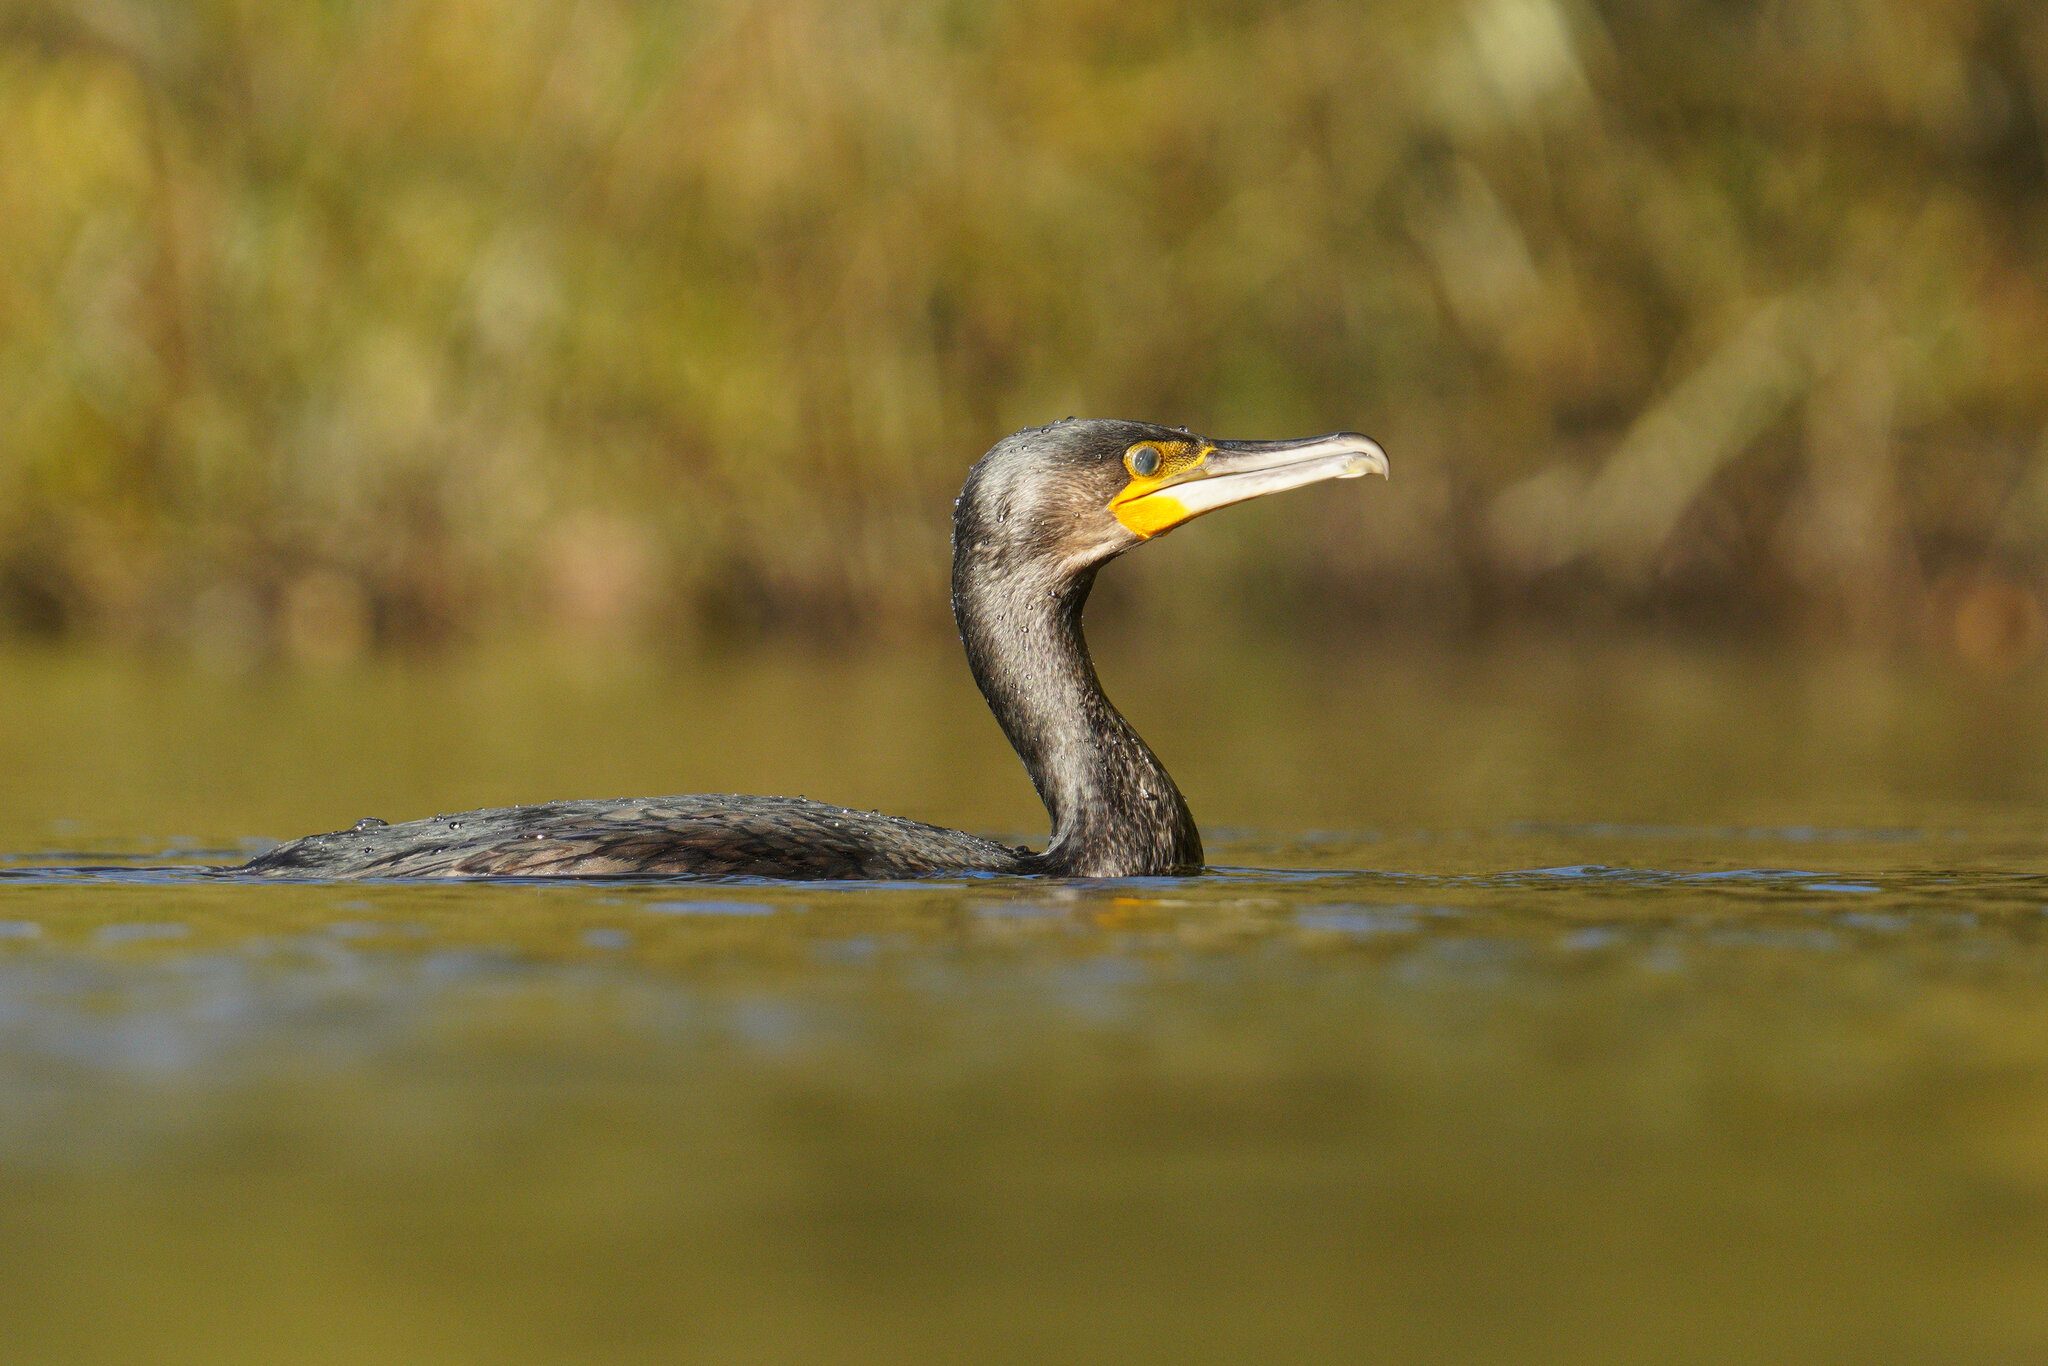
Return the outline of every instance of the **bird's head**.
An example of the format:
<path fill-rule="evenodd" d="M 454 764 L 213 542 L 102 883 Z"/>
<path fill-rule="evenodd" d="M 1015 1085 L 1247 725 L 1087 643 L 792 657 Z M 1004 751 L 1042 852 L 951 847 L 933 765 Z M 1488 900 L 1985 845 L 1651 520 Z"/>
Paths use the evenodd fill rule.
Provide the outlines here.
<path fill-rule="evenodd" d="M 1072 577 L 1203 514 L 1231 504 L 1321 481 L 1389 473 L 1386 455 L 1374 440 L 1352 432 L 1280 441 L 1214 441 L 1177 428 L 1128 421 L 1071 419 L 1018 432 L 995 445 L 971 471 L 955 513 L 955 553 L 988 553 L 1006 560 L 1030 559 L 1062 577 Z"/>

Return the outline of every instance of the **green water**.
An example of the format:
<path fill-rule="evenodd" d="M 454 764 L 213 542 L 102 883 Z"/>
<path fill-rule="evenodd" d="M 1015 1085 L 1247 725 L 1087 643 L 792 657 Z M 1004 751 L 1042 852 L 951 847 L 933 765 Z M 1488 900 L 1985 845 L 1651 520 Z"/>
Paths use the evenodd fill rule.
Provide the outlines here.
<path fill-rule="evenodd" d="M 0 660 L 0 1354 L 10 1361 L 2028 1361 L 2048 1356 L 2048 677 L 1638 648 L 1323 657 L 1215 644 L 1106 654 L 1110 687 L 1182 781 L 1225 871 L 1196 879 L 1084 884 L 261 886 L 123 868 L 224 859 L 305 830 L 498 802 L 680 790 L 790 791 L 1030 837 L 1041 818 L 956 659 L 939 646 L 851 663 L 811 655 L 692 665 L 490 660 L 297 678 L 15 654 Z"/>

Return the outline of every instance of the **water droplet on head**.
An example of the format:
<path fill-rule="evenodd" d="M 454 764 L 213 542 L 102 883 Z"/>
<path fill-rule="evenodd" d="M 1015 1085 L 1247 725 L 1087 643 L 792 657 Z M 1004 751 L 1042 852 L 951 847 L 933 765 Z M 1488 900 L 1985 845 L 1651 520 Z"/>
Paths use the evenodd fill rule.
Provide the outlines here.
<path fill-rule="evenodd" d="M 357 821 L 352 828 L 356 833 L 386 827 L 389 823 L 379 818 L 367 817 Z"/>

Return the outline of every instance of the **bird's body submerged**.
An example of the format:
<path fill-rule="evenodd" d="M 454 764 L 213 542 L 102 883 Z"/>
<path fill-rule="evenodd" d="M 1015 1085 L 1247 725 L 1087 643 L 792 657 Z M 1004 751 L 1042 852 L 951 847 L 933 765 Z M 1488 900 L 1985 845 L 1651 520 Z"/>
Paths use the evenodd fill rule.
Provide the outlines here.
<path fill-rule="evenodd" d="M 1030 852 L 962 832 L 900 818 L 797 798 L 706 794 L 646 799 L 570 801 L 468 812 L 396 824 L 367 820 L 348 830 L 309 837 L 277 847 L 248 864 L 245 871 L 275 877 L 380 877 L 741 876 L 802 879 L 902 879 L 948 872 L 1019 872 Z"/>
<path fill-rule="evenodd" d="M 236 871 L 259 876 L 319 879 L 381 877 L 747 876 L 798 879 L 896 879 L 953 873 L 1130 876 L 1200 871 L 1204 854 L 1194 818 L 1165 768 L 1101 691 L 1081 631 L 1081 612 L 1100 565 L 1138 544 L 1216 507 L 1321 480 L 1386 471 L 1385 457 L 1371 440 L 1348 433 L 1293 442 L 1211 442 L 1153 424 L 1071 420 L 1018 433 L 998 444 L 972 470 L 955 511 L 953 604 L 971 670 L 1053 818 L 1052 839 L 1042 853 L 920 822 L 795 798 L 712 795 L 546 803 L 391 824 L 377 820 L 281 845 Z"/>

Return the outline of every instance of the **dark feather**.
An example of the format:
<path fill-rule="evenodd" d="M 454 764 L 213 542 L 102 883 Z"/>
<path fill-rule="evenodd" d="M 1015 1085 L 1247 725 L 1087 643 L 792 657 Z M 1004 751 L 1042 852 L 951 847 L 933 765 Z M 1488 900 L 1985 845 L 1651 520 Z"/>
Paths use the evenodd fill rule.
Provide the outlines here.
<path fill-rule="evenodd" d="M 797 879 L 899 879 L 950 871 L 1017 872 L 1022 852 L 994 841 L 910 820 L 795 798 L 709 794 L 667 798 L 562 802 L 479 811 L 396 824 L 365 824 L 284 844 L 250 862 L 243 871 L 276 877 L 308 878 L 665 875 L 726 875 Z"/>

